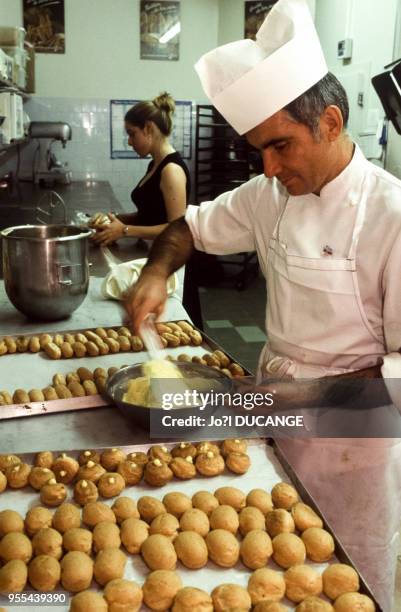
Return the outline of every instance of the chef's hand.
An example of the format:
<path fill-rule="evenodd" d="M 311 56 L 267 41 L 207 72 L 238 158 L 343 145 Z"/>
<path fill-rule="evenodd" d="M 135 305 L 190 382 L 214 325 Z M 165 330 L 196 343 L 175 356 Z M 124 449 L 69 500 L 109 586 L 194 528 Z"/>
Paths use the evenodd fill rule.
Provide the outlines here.
<path fill-rule="evenodd" d="M 160 276 L 149 267 L 145 267 L 142 271 L 137 283 L 128 290 L 125 297 L 124 304 L 135 334 L 139 332 L 139 328 L 142 322 L 150 313 L 154 313 L 157 319 L 163 312 L 167 296 L 167 282 L 165 278 Z"/>
<path fill-rule="evenodd" d="M 125 225 L 120 221 L 117 218 L 114 214 L 110 213 L 109 212 L 108 216 L 111 222 L 100 227 L 93 238 L 93 241 L 101 245 L 102 246 L 106 246 L 115 241 L 123 237 Z"/>

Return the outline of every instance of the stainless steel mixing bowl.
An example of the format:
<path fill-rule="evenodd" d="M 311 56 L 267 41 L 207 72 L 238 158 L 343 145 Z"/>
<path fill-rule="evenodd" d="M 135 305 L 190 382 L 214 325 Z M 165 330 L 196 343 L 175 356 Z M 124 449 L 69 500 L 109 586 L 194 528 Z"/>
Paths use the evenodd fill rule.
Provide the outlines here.
<path fill-rule="evenodd" d="M 3 252 L 3 271 L 6 292 L 10 300 L 17 309 L 31 319 L 53 321 L 68 317 L 82 302 L 87 294 L 89 282 L 88 240 L 92 232 L 86 228 L 64 225 L 24 225 L 5 229 L 1 232 Z"/>
<path fill-rule="evenodd" d="M 134 364 L 120 369 L 107 380 L 106 394 L 125 416 L 143 428 L 149 430 L 151 426 L 159 427 L 163 415 L 170 414 L 178 418 L 184 418 L 196 412 L 200 413 L 196 407 L 189 405 L 167 411 L 160 406 L 151 408 L 125 402 L 123 396 L 127 390 L 129 381 L 143 375 L 142 364 Z M 233 381 L 220 371 L 200 364 L 176 361 L 175 364 L 183 374 L 185 383 L 190 391 L 195 390 L 205 392 L 205 390 L 222 393 L 230 393 L 233 388 Z M 158 384 L 170 392 L 175 390 L 174 379 L 156 379 Z M 208 416 L 217 410 L 218 406 L 209 405 L 201 412 L 202 416 Z M 181 392 L 181 387 L 177 387 L 177 392 Z M 170 437 L 174 434 L 171 432 Z"/>

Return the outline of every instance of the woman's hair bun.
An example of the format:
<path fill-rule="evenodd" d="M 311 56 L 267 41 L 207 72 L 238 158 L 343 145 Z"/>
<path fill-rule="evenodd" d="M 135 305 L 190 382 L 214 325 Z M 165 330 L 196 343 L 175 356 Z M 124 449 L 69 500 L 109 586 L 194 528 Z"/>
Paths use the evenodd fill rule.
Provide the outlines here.
<path fill-rule="evenodd" d="M 169 114 L 174 113 L 175 109 L 175 104 L 174 100 L 170 94 L 166 92 L 163 92 L 152 101 L 155 107 Z"/>

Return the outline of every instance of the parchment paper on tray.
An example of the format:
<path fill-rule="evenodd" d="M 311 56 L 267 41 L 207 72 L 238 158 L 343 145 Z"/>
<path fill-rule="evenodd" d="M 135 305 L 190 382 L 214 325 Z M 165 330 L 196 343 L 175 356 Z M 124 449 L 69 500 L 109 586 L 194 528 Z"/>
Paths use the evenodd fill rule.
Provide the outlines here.
<path fill-rule="evenodd" d="M 273 448 L 267 446 L 265 440 L 248 440 L 248 453 L 251 459 L 251 467 L 245 475 L 239 476 L 226 472 L 214 478 L 203 478 L 199 476 L 193 479 L 185 481 L 173 480 L 163 487 L 159 488 L 153 488 L 142 482 L 135 486 L 126 488 L 121 495 L 132 497 L 136 500 L 143 495 L 151 495 L 161 500 L 167 492 L 182 492 L 191 497 L 196 492 L 202 490 L 213 492 L 218 488 L 224 486 L 234 486 L 246 493 L 255 488 L 260 488 L 270 491 L 276 483 L 283 481 L 290 481 L 275 455 Z M 184 586 L 191 586 L 200 588 L 210 593 L 218 584 L 233 583 L 246 587 L 252 571 L 247 568 L 239 562 L 234 568 L 224 569 L 209 561 L 205 567 L 197 570 L 190 570 L 184 567 L 181 563 L 177 563 L 177 572 L 181 576 Z M 17 491 L 7 489 L 0 497 L 0 511 L 6 509 L 14 509 L 24 517 L 28 509 L 39 503 L 38 493 L 29 488 Z M 124 578 L 134 580 L 142 586 L 149 571 L 140 555 L 128 555 Z M 146 451 L 150 445 L 140 445 L 131 447 L 122 447 L 125 452 Z M 320 564 L 305 561 L 317 571 L 321 573 L 330 563 Z M 295 610 L 296 605 L 284 599 L 282 603 L 291 611 Z M 270 560 L 267 566 L 283 574 L 283 570 Z M 27 606 L 17 606 L 11 608 L 16 612 L 26 612 Z M 31 463 L 33 459 L 33 455 L 21 456 L 26 462 Z M 67 604 L 56 608 L 62 612 L 67 612 L 69 608 Z M 115 498 L 108 500 L 101 500 L 111 507 Z M 93 581 L 91 588 L 100 591 L 100 587 Z M 68 485 L 69 495 L 67 501 L 71 501 L 72 487 Z M 334 556 L 329 563 L 339 561 Z M 71 456 L 76 456 L 77 452 L 71 452 Z M 33 592 L 28 586 L 26 592 Z M 141 610 L 146 611 L 146 607 L 142 606 Z M 56 591 L 65 592 L 61 588 Z"/>

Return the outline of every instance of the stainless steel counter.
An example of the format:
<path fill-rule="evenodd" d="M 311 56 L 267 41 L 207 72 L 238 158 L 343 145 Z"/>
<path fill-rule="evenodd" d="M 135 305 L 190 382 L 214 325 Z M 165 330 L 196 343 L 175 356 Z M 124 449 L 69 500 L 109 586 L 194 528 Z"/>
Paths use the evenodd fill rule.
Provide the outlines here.
<path fill-rule="evenodd" d="M 66 185 L 55 185 L 55 190 L 63 199 L 66 206 L 67 222 L 72 221 L 78 211 L 91 215 L 97 211 L 106 212 L 114 211 L 118 213 L 124 211 L 113 192 L 109 183 L 105 181 L 79 181 Z M 33 183 L 16 183 L 10 189 L 0 190 L 0 229 L 16 225 L 31 224 L 37 224 L 37 213 L 36 208 L 41 198 L 52 190 L 43 188 L 33 184 Z M 146 256 L 146 250 L 136 248 L 136 240 L 128 239 L 120 241 L 112 250 L 119 259 L 125 261 Z M 92 246 L 90 250 L 91 274 L 95 276 L 104 276 L 107 272 L 107 267 L 98 247 Z M 54 210 L 53 223 L 63 223 L 63 210 L 59 208 Z M 2 278 L 2 266 L 0 266 L 0 278 Z M 1 255 L 1 241 L 0 243 L 0 259 Z"/>
<path fill-rule="evenodd" d="M 115 407 L 18 419 L 2 422 L 0 430 L 0 452 L 32 452 L 43 449 L 77 449 L 87 447 L 134 444 L 149 441 L 148 433 L 136 428 L 121 415 Z M 82 306 L 69 319 L 50 324 L 30 322 L 9 303 L 5 295 L 3 282 L 0 286 L 0 335 L 38 332 L 46 329 L 50 331 L 95 327 L 99 325 L 121 325 L 124 319 L 124 311 L 119 303 L 101 299 L 99 295 L 100 278 L 107 274 L 108 269 L 100 250 L 95 246 L 90 246 L 91 274 L 90 290 Z M 107 182 L 80 182 L 56 188 L 66 202 L 67 212 L 70 216 L 77 210 L 91 214 L 97 211 L 122 211 L 121 207 Z M 23 184 L 6 200 L 4 193 L 0 199 L 0 227 L 35 222 L 35 207 L 44 190 L 30 184 Z M 126 238 L 112 248 L 112 252 L 122 261 L 146 257 L 146 251 L 137 248 L 135 241 Z M 172 297 L 168 301 L 165 320 L 180 319 L 189 319 L 179 299 Z M 0 368 L 0 389 L 7 388 L 6 381 L 2 381 Z"/>

